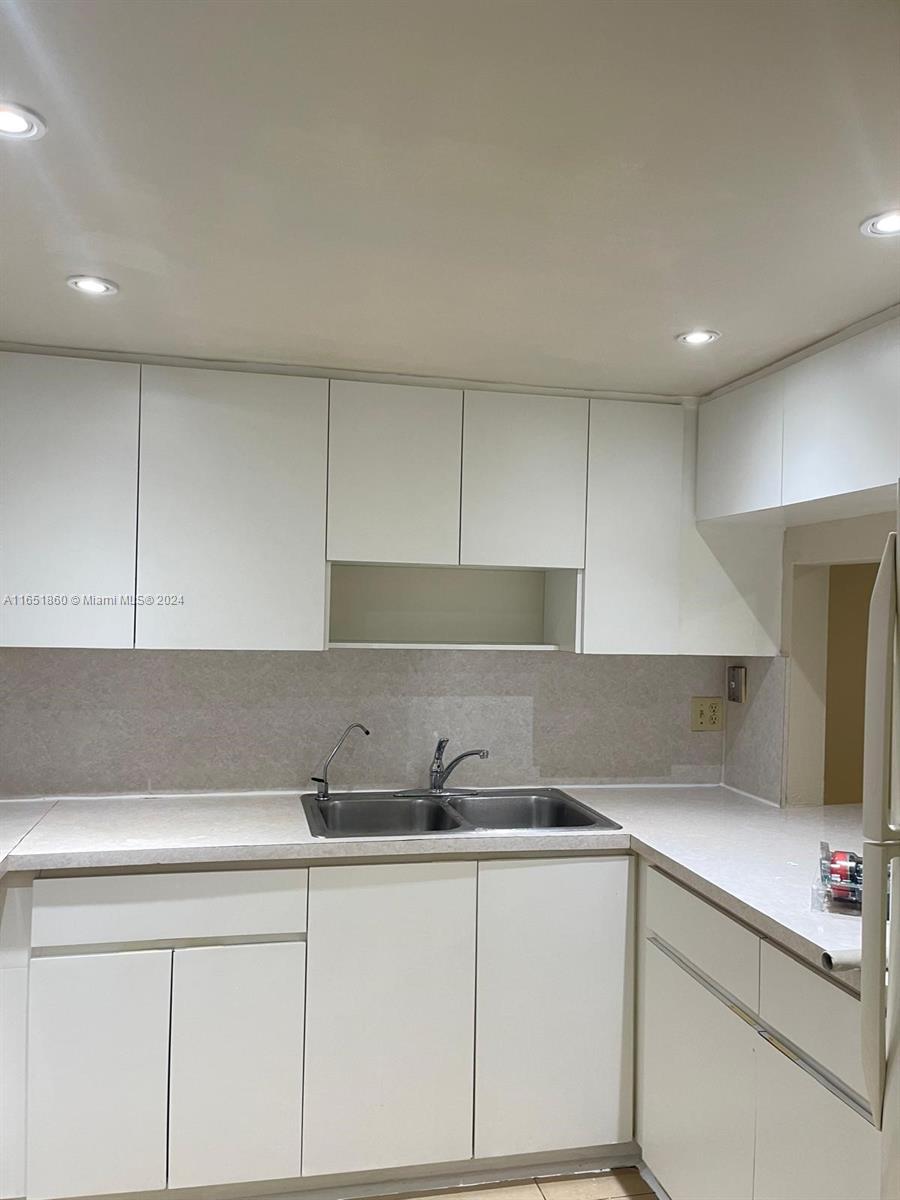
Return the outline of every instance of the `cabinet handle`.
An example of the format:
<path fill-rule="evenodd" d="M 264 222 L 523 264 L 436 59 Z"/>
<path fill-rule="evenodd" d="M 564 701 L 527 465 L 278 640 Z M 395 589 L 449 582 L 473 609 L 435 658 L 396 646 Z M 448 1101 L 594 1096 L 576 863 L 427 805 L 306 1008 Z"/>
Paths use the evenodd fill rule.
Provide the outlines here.
<path fill-rule="evenodd" d="M 652 933 L 647 938 L 648 943 L 664 954 L 733 1013 L 748 1025 L 774 1049 L 783 1055 L 870 1123 L 876 1124 L 873 1114 L 865 1100 L 819 1063 L 805 1055 L 801 1049 L 784 1040 L 760 1018 L 741 1006 L 739 1002 L 680 956 L 677 951 Z M 882 1075 L 884 1067 L 882 1058 Z"/>
<path fill-rule="evenodd" d="M 764 1041 L 811 1077 L 818 1085 L 827 1089 L 838 1099 L 870 1123 L 874 1124 L 872 1114 L 862 1098 L 857 1095 L 813 1060 L 806 1057 L 802 1052 L 783 1040 L 768 1028 L 758 1027 L 757 1032 Z"/>

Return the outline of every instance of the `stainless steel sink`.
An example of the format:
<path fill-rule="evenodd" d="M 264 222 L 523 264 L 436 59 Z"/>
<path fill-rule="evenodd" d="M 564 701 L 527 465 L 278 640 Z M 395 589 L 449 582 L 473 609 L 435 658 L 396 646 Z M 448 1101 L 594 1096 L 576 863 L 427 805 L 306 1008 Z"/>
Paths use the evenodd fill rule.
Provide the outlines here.
<path fill-rule="evenodd" d="M 324 800 L 312 794 L 303 798 L 304 809 L 313 835 L 328 837 L 364 837 L 416 835 L 454 831 L 462 827 L 464 821 L 437 798 L 400 798 L 382 793 L 357 793 L 335 794 Z"/>
<path fill-rule="evenodd" d="M 620 825 L 584 805 L 558 788 L 541 789 L 501 789 L 468 793 L 401 793 L 367 792 L 333 793 L 327 799 L 310 794 L 301 798 L 312 835 L 322 837 L 389 837 L 505 830 L 621 829 Z"/>
<path fill-rule="evenodd" d="M 600 828 L 622 828 L 611 820 L 587 807 L 558 789 L 550 788 L 527 791 L 515 789 L 500 790 L 447 798 L 448 805 L 475 828 L 489 830 Z"/>

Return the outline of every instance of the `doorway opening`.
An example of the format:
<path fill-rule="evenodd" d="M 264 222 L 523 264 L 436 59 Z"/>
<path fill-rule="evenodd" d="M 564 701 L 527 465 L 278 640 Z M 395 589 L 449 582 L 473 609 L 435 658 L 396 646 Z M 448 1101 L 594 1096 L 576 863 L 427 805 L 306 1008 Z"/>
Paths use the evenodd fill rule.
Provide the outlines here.
<path fill-rule="evenodd" d="M 793 580 L 787 770 L 785 791 L 787 804 L 860 804 L 862 800 L 866 654 L 869 606 L 877 569 L 877 562 L 854 562 L 795 566 Z"/>
<path fill-rule="evenodd" d="M 823 802 L 827 804 L 854 804 L 862 802 L 866 657 L 869 605 L 877 571 L 877 563 L 833 565 L 829 568 Z"/>

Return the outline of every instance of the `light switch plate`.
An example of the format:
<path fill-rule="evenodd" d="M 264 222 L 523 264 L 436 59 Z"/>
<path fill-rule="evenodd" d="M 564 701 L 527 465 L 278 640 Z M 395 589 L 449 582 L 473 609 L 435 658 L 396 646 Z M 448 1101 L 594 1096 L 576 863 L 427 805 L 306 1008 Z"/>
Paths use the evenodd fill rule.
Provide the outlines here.
<path fill-rule="evenodd" d="M 727 672 L 727 696 L 729 701 L 737 703 L 744 703 L 746 699 L 747 683 L 747 668 L 744 664 L 728 665 Z"/>
<path fill-rule="evenodd" d="M 696 732 L 717 731 L 722 730 L 724 723 L 724 705 L 721 697 L 693 697 L 691 703 L 691 729 Z"/>

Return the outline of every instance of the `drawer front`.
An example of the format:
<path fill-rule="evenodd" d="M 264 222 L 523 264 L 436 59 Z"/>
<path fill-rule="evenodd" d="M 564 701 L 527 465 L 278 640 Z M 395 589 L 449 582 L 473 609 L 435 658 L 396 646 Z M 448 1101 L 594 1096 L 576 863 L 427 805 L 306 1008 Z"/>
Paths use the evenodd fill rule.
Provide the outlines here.
<path fill-rule="evenodd" d="M 759 1006 L 759 937 L 651 867 L 648 872 L 646 898 L 646 925 L 648 933 L 654 933 L 754 1014 Z"/>
<path fill-rule="evenodd" d="M 306 930 L 308 872 L 305 868 L 272 870 L 196 872 L 38 879 L 34 883 L 32 927 L 33 948 L 218 938 L 295 935 Z"/>
<path fill-rule="evenodd" d="M 847 1086 L 862 1096 L 866 1094 L 861 1058 L 860 1029 L 860 1004 L 858 1000 L 769 944 L 763 941 L 760 959 L 760 1018 L 814 1061 L 824 1067 Z"/>

